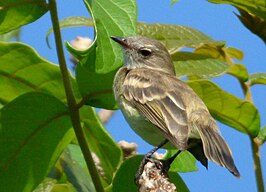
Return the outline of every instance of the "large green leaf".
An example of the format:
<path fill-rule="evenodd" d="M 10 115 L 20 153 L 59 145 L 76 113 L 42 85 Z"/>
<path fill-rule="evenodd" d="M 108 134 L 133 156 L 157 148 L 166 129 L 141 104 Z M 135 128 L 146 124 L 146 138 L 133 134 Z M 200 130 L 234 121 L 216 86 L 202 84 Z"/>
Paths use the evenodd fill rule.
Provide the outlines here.
<path fill-rule="evenodd" d="M 33 190 L 45 177 L 51 169 L 59 156 L 69 142 L 73 139 L 74 133 L 72 129 L 67 107 L 56 98 L 42 93 L 27 93 L 17 98 L 2 108 L 0 112 L 0 167 L 0 191 L 8 191 L 12 192 L 23 191 L 27 192 Z"/>
<path fill-rule="evenodd" d="M 113 35 L 124 36 L 134 35 L 136 30 L 136 5 L 134 0 L 126 1 L 119 1 L 114 2 L 110 0 L 102 0 L 92 1 L 84 0 L 92 16 L 95 28 L 96 34 L 95 40 L 89 49 L 84 51 L 80 51 L 76 50 L 67 44 L 68 49 L 80 62 L 78 66 L 76 75 L 79 89 L 83 97 L 88 98 L 87 104 L 97 107 L 112 109 L 114 109 L 116 105 L 112 92 L 113 79 L 115 74 L 114 70 L 115 70 L 122 65 L 122 49 L 109 38 Z"/>
<path fill-rule="evenodd" d="M 214 40 L 210 37 L 202 33 L 201 32 L 190 27 L 181 26 L 179 25 L 163 24 L 155 23 L 157 24 L 138 23 L 138 34 L 141 35 L 150 37 L 158 40 L 165 45 L 168 50 L 172 54 L 178 51 L 180 48 L 185 47 L 197 47 L 202 44 L 204 43 L 215 44 L 225 44 L 222 42 L 218 42 Z"/>
<path fill-rule="evenodd" d="M 47 10 L 48 7 L 45 0 L 37 0 L 29 2 L 28 2 L 24 0 L 0 0 L 0 34 L 6 33 L 36 20 L 46 13 L 48 9 Z"/>
<path fill-rule="evenodd" d="M 196 160 L 194 156 L 189 152 L 188 151 L 184 151 L 178 155 L 171 165 L 170 170 L 168 171 L 173 172 L 189 172 L 196 171 L 198 170 L 196 166 Z M 165 159 L 167 159 L 173 156 L 177 151 L 178 150 L 167 150 L 167 152 L 164 158 Z"/>
<path fill-rule="evenodd" d="M 101 175 L 106 184 L 106 186 L 111 184 L 114 175 L 122 161 L 122 154 L 121 150 L 103 126 L 98 117 L 97 114 L 93 108 L 86 106 L 84 106 L 81 110 L 81 121 L 83 124 L 83 128 L 90 148 L 92 152 L 96 155 L 99 160 L 98 164 L 99 164 L 102 169 Z"/>
<path fill-rule="evenodd" d="M 173 59 L 177 77 L 190 76 L 197 76 L 203 78 L 209 78 L 218 76 L 225 73 L 230 67 L 227 63 L 218 59 L 202 54 L 187 52 L 177 52 L 172 55 L 172 59 Z"/>
<path fill-rule="evenodd" d="M 113 109 L 117 109 L 116 101 L 115 101 L 112 88 L 115 71 L 105 74 L 99 74 L 92 72 L 85 67 L 79 64 L 78 63 L 76 70 L 76 75 L 77 81 L 81 95 L 86 98 L 86 104 L 96 107 L 100 108 Z"/>
<path fill-rule="evenodd" d="M 266 84 L 266 73 L 262 73 L 262 72 L 260 73 L 254 73 L 249 76 L 249 78 L 251 85 L 258 84 Z"/>
<path fill-rule="evenodd" d="M 134 181 L 135 177 L 135 173 L 136 174 L 141 161 L 143 158 L 143 156 L 139 155 L 135 156 L 134 156 L 124 161 L 120 167 L 114 178 L 113 183 L 113 190 L 111 191 L 118 192 L 126 192 L 124 191 L 131 192 L 137 192 L 138 190 L 136 185 Z"/>
<path fill-rule="evenodd" d="M 28 46 L 24 44 L 20 43 L 8 43 L 0 42 L 0 93 L 0 102 L 4 104 L 12 100 L 16 97 L 22 94 L 27 92 L 34 91 L 39 92 L 39 91 L 48 93 L 60 99 L 61 100 L 65 101 L 65 95 L 62 78 L 59 67 L 45 60 L 38 55 L 35 50 Z M 77 94 L 77 89 L 75 85 L 74 79 L 72 78 L 73 85 L 75 86 L 75 91 Z"/>
<path fill-rule="evenodd" d="M 266 20 L 266 4 L 265 0 L 259 0 L 253 1 L 255 0 L 208 0 L 209 2 L 221 4 L 229 4 L 241 9 L 245 10 L 245 11 L 257 16 L 261 17 L 262 19 Z"/>
<path fill-rule="evenodd" d="M 197 80 L 195 81 L 191 81 L 187 82 L 205 103 L 210 111 L 210 112 L 215 118 L 221 122 L 234 128 L 237 130 L 250 135 L 250 136 L 255 137 L 257 136 L 260 129 L 260 118 L 259 113 L 255 106 L 251 103 L 242 100 L 236 97 L 235 96 L 224 91 L 211 81 L 205 80 Z"/>
<path fill-rule="evenodd" d="M 84 56 L 85 61 L 81 62 L 87 67 L 95 72 L 100 73 L 107 73 L 116 69 L 122 64 L 122 57 L 121 48 L 110 39 L 110 36 L 116 35 L 119 36 L 125 36 L 134 35 L 136 30 L 136 6 L 135 1 L 131 0 L 127 1 L 123 1 L 119 0 L 115 1 L 107 0 L 100 0 L 94 1 L 84 0 L 85 3 L 89 11 L 92 16 L 95 28 L 96 36 L 92 46 L 87 50 L 88 54 Z M 89 49 L 95 49 L 96 56 L 95 60 L 92 64 L 90 58 L 89 61 L 87 57 L 94 57 L 89 53 L 94 52 Z M 74 49 L 69 49 L 72 53 Z"/>

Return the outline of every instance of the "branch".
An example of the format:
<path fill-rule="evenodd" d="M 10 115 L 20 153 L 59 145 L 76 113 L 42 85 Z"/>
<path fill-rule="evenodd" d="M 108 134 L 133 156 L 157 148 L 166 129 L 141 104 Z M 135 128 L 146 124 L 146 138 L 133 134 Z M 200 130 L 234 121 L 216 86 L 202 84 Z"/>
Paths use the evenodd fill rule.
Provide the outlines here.
<path fill-rule="evenodd" d="M 258 192 L 264 192 L 264 184 L 262 170 L 260 156 L 259 148 L 260 146 L 259 142 L 257 142 L 257 138 L 252 138 L 250 135 L 250 139 L 251 145 L 253 158 L 254 164 L 254 168 L 256 179 L 257 186 Z M 241 86 L 245 96 L 245 100 L 251 103 L 253 103 L 252 95 L 251 92 L 250 87 L 250 83 L 248 82 L 242 82 L 240 81 Z"/>
<path fill-rule="evenodd" d="M 152 161 L 152 159 L 150 159 L 145 165 L 142 173 L 136 182 L 139 188 L 139 192 L 155 191 L 174 192 L 176 191 L 176 186 L 172 183 L 169 180 L 167 173 L 163 170 L 163 166 L 162 162 L 158 161 Z"/>
<path fill-rule="evenodd" d="M 100 180 L 99 174 L 98 173 L 94 162 L 89 148 L 87 144 L 85 136 L 80 123 L 80 119 L 79 108 L 76 107 L 77 105 L 74 95 L 72 84 L 71 84 L 69 72 L 66 63 L 63 50 L 62 41 L 60 30 L 58 17 L 57 12 L 56 0 L 49 0 L 49 5 L 51 18 L 53 26 L 55 38 L 56 47 L 59 63 L 60 70 L 62 75 L 67 101 L 68 106 L 69 108 L 69 112 L 72 123 L 75 133 L 83 154 L 90 174 L 96 190 L 98 192 L 103 192 L 104 190 Z"/>

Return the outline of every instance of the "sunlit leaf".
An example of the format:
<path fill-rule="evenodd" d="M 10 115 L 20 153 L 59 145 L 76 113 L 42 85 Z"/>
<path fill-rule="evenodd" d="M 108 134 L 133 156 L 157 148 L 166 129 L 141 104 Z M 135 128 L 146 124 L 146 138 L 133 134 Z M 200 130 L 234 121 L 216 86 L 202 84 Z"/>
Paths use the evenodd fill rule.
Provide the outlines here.
<path fill-rule="evenodd" d="M 118 68 L 122 63 L 122 55 L 120 47 L 111 40 L 109 36 L 125 36 L 134 35 L 136 30 L 136 6 L 135 1 L 131 0 L 127 1 L 123 1 L 119 0 L 115 2 L 108 0 L 102 0 L 94 1 L 84 0 L 87 7 L 92 16 L 95 28 L 96 36 L 92 46 L 92 49 L 98 48 L 95 50 L 96 54 L 95 60 L 93 63 L 85 61 L 92 61 L 87 57 L 95 57 L 88 53 L 84 58 L 82 63 L 87 67 L 94 70 L 94 72 L 99 73 L 107 73 L 112 71 Z M 86 51 L 90 52 L 94 52 L 89 49 Z M 95 65 L 92 68 L 91 65 Z"/>
<path fill-rule="evenodd" d="M 229 4 L 241 9 L 245 10 L 245 11 L 250 13 L 253 15 L 255 15 L 260 17 L 266 20 L 266 4 L 265 0 L 255 0 L 257 1 L 251 0 L 207 0 L 210 2 L 220 4 Z"/>
<path fill-rule="evenodd" d="M 0 34 L 3 34 L 18 28 L 22 26 L 32 22 L 36 20 L 46 13 L 48 9 L 47 5 L 45 0 L 36 0 L 31 2 L 33 3 L 28 3 L 24 0 L 0 0 Z"/>
<path fill-rule="evenodd" d="M 231 94 L 224 91 L 215 84 L 210 81 L 206 80 L 198 80 L 192 81 L 187 82 L 200 97 L 204 102 L 207 106 L 211 113 L 215 118 L 221 122 L 234 128 L 237 130 L 250 135 L 250 136 L 255 137 L 257 136 L 260 129 L 260 118 L 259 113 L 255 106 L 251 103 L 242 100 Z"/>
<path fill-rule="evenodd" d="M 188 151 L 184 151 L 178 155 L 171 165 L 170 170 L 168 171 L 173 172 L 189 172 L 196 171 L 198 170 L 196 166 L 196 160 L 194 156 L 190 153 Z M 167 150 L 166 157 L 165 155 L 164 159 L 167 159 L 173 156 L 177 151 L 178 150 Z"/>
<path fill-rule="evenodd" d="M 18 96 L 24 93 L 32 91 L 39 92 L 45 92 L 50 94 L 64 101 L 66 100 L 63 84 L 62 77 L 58 66 L 42 58 L 37 54 L 35 50 L 28 46 L 24 44 L 20 43 L 10 43 L 0 42 L 0 93 L 0 102 L 4 104 L 12 100 Z M 71 77 L 74 88 L 75 93 L 78 93 L 73 77 Z"/>
<path fill-rule="evenodd" d="M 230 57 L 230 58 L 234 58 L 241 61 L 241 59 L 242 61 L 244 57 L 244 53 L 242 51 L 232 47 L 225 47 L 224 50 Z"/>
<path fill-rule="evenodd" d="M 264 73 L 260 72 L 262 73 L 257 73 L 251 74 L 249 78 L 251 85 L 258 84 L 266 84 L 266 73 Z"/>
<path fill-rule="evenodd" d="M 65 104 L 64 104 L 54 97 L 41 93 L 27 93 L 17 98 L 3 107 L 0 112 L 0 157 L 0 186 L 3 191 L 32 191 L 47 175 L 64 149 L 73 138 L 74 134 L 68 114 L 68 109 Z M 14 180 L 16 184 L 14 186 Z"/>
<path fill-rule="evenodd" d="M 204 43 L 217 44 L 225 44 L 222 42 L 218 42 L 214 40 L 210 37 L 199 31 L 190 27 L 180 26 L 181 25 L 161 24 L 158 23 L 154 24 L 142 23 L 138 23 L 138 34 L 141 35 L 150 37 L 158 40 L 165 45 L 171 54 L 177 52 L 180 48 L 185 47 L 194 47 L 194 48 Z"/>
<path fill-rule="evenodd" d="M 190 76 L 195 76 L 203 78 L 209 78 L 218 76 L 224 74 L 230 67 L 227 63 L 218 59 L 212 58 L 214 57 L 203 55 L 205 54 L 200 54 L 188 52 L 177 52 L 172 55 L 172 57 L 176 71 L 176 75 L 179 77 Z"/>
<path fill-rule="evenodd" d="M 231 65 L 230 69 L 226 72 L 229 74 L 234 76 L 240 80 L 240 81 L 245 82 L 249 79 L 247 78 L 249 78 L 247 69 L 244 65 L 240 64 L 233 64 L 235 65 Z"/>
<path fill-rule="evenodd" d="M 235 59 L 242 60 L 244 55 L 243 56 L 243 52 L 235 48 L 229 47 L 225 47 L 225 44 L 203 44 L 201 45 L 195 49 L 194 53 L 203 54 L 203 55 L 211 57 L 215 59 L 218 59 L 222 61 L 226 62 L 231 65 L 233 64 L 233 61 L 231 60 Z"/>

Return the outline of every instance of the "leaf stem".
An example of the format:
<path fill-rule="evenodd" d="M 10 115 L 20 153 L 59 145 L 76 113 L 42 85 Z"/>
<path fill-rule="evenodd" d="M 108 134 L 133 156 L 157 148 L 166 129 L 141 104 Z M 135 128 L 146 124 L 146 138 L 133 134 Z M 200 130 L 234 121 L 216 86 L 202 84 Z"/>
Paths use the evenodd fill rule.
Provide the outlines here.
<path fill-rule="evenodd" d="M 260 150 L 260 144 L 257 139 L 250 136 L 250 140 L 251 144 L 253 158 L 254 164 L 254 170 L 256 178 L 257 188 L 258 192 L 264 192 L 264 184 L 262 171 L 260 155 L 259 148 Z M 251 103 L 253 103 L 252 95 L 251 92 L 250 88 L 251 84 L 248 82 L 242 82 L 240 81 L 241 86 L 245 96 L 245 100 Z"/>
<path fill-rule="evenodd" d="M 257 144 L 256 138 L 254 138 L 250 137 L 251 144 L 253 157 L 254 162 L 254 166 L 256 178 L 257 188 L 258 192 L 262 192 L 266 191 L 264 189 L 264 184 L 262 171 L 260 157 L 259 146 L 260 146 L 258 142 Z"/>
<path fill-rule="evenodd" d="M 100 180 L 100 178 L 94 162 L 83 131 L 80 122 L 80 118 L 79 109 L 76 107 L 77 105 L 73 90 L 72 84 L 70 78 L 69 71 L 67 67 L 64 55 L 63 47 L 57 12 L 56 0 L 49 0 L 49 6 L 52 23 L 54 31 L 56 47 L 59 63 L 59 65 L 63 80 L 69 111 L 70 116 L 75 133 L 83 154 L 90 174 L 96 190 L 98 192 L 103 192 L 104 190 Z"/>

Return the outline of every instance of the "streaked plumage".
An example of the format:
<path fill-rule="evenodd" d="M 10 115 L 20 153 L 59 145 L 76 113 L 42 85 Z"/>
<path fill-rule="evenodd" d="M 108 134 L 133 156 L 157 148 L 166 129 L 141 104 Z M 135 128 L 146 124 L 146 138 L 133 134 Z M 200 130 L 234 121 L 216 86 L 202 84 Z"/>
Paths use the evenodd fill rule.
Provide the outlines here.
<path fill-rule="evenodd" d="M 239 176 L 239 172 L 235 166 L 230 149 L 219 133 L 217 124 L 210 114 L 206 106 L 190 87 L 176 77 L 171 57 L 165 47 L 157 41 L 146 37 L 136 36 L 123 39 L 115 37 L 113 39 L 122 45 L 124 52 L 125 61 L 124 65 L 117 73 L 114 82 L 114 91 L 116 99 L 125 117 L 135 132 L 152 145 L 157 145 L 165 139 L 168 139 L 172 145 L 165 146 L 169 148 L 175 147 L 181 150 L 188 150 L 207 167 L 207 159 L 211 160 L 220 165 L 225 167 L 236 176 Z"/>

